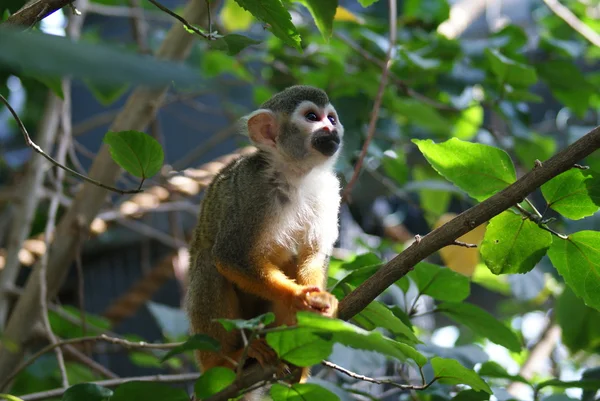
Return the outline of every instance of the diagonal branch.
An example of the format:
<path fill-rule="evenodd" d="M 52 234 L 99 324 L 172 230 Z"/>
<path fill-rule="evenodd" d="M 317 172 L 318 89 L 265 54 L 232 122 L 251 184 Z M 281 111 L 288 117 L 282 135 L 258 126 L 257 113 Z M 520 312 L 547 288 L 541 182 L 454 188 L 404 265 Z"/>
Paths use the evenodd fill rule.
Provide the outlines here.
<path fill-rule="evenodd" d="M 519 203 L 528 195 L 546 182 L 573 167 L 573 165 L 600 148 L 600 126 L 596 128 L 544 163 L 539 165 L 508 187 L 459 215 L 454 219 L 422 237 L 420 241 L 414 243 L 380 269 L 341 301 L 339 308 L 339 317 L 346 320 L 351 318 L 362 310 L 388 287 L 408 273 L 417 263 L 444 247 L 453 244 L 458 238 L 504 211 Z"/>
<path fill-rule="evenodd" d="M 600 48 L 600 35 L 595 31 L 583 22 L 565 6 L 561 4 L 558 0 L 543 0 L 546 5 L 560 18 L 591 43 Z"/>
<path fill-rule="evenodd" d="M 4 23 L 9 25 L 22 26 L 27 28 L 32 26 L 63 7 L 73 3 L 74 0 L 36 0 L 29 2 L 19 10 L 9 17 Z"/>

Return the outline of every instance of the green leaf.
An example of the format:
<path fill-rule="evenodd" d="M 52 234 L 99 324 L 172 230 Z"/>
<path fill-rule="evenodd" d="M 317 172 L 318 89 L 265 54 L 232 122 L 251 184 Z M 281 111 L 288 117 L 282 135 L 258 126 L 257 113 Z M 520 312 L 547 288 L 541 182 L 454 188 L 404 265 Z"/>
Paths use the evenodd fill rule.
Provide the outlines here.
<path fill-rule="evenodd" d="M 186 341 L 182 344 L 174 348 L 161 358 L 161 363 L 167 360 L 175 355 L 185 352 L 185 351 L 196 350 L 212 351 L 216 352 L 220 350 L 221 348 L 219 341 L 207 335 L 203 334 L 196 334 L 191 337 Z"/>
<path fill-rule="evenodd" d="M 408 166 L 406 162 L 405 153 L 399 149 L 395 150 L 389 150 L 384 152 L 383 157 L 381 161 L 386 175 L 393 179 L 399 186 L 403 185 L 407 182 L 408 178 Z"/>
<path fill-rule="evenodd" d="M 413 343 L 420 343 L 421 341 L 415 336 L 414 332 L 385 305 L 378 301 L 372 301 L 369 305 L 352 319 L 368 330 L 372 330 L 377 327 L 387 329 L 396 336 L 400 335 L 404 337 L 409 341 Z"/>
<path fill-rule="evenodd" d="M 595 214 L 600 208 L 600 175 L 590 171 L 572 168 L 550 180 L 541 187 L 542 193 L 549 207 L 566 217 L 570 219 L 577 220 Z"/>
<path fill-rule="evenodd" d="M 311 366 L 319 363 L 331 354 L 333 347 L 333 342 L 325 337 L 314 334 L 311 329 L 298 328 L 288 330 L 272 332 L 267 334 L 266 338 L 267 342 L 277 353 L 279 357 L 298 366 Z"/>
<path fill-rule="evenodd" d="M 462 140 L 470 140 L 476 135 L 482 125 L 484 117 L 484 112 L 483 107 L 479 104 L 473 104 L 461 112 L 456 121 L 452 131 L 452 136 Z"/>
<path fill-rule="evenodd" d="M 437 221 L 439 217 L 445 213 L 448 209 L 449 204 L 451 200 L 452 194 L 446 190 L 438 189 L 421 189 L 418 191 L 421 207 L 429 224 L 432 225 Z M 436 171 L 427 164 L 415 166 L 412 170 L 415 180 L 422 183 L 424 181 L 430 180 L 434 182 L 444 182 Z"/>
<path fill-rule="evenodd" d="M 52 91 L 55 95 L 64 100 L 64 94 L 62 88 L 62 82 L 61 78 L 56 76 L 40 75 L 33 75 L 32 77 L 37 80 L 43 84 Z"/>
<path fill-rule="evenodd" d="M 234 0 L 225 0 L 221 10 L 220 15 L 224 28 L 228 31 L 244 31 L 249 29 L 254 19 L 251 13 L 245 10 Z"/>
<path fill-rule="evenodd" d="M 297 317 L 299 327 L 313 328 L 313 332 L 328 336 L 332 334 L 334 341 L 353 348 L 374 351 L 378 352 L 386 356 L 395 358 L 404 361 L 408 358 L 413 359 L 419 366 L 423 366 L 427 361 L 425 357 L 413 348 L 409 346 L 387 338 L 377 331 L 370 332 L 349 323 L 336 319 L 332 319 L 308 312 L 298 312 Z"/>
<path fill-rule="evenodd" d="M 476 391 L 484 391 L 492 395 L 492 391 L 486 382 L 472 370 L 465 367 L 455 360 L 438 357 L 433 357 L 431 361 L 435 377 L 439 378 L 440 383 L 453 385 L 460 384 L 466 384 Z"/>
<path fill-rule="evenodd" d="M 552 243 L 552 234 L 539 228 L 537 224 L 510 211 L 506 211 L 491 219 L 487 227 L 480 249 L 483 260 L 489 269 L 496 275 L 503 274 L 526 273 L 532 270 L 545 254 Z"/>
<path fill-rule="evenodd" d="M 132 175 L 145 179 L 151 177 L 157 173 L 163 165 L 164 157 L 164 153 L 161 144 L 150 136 L 142 132 L 136 131 L 122 131 L 120 132 L 108 132 L 104 137 L 104 143 L 110 146 L 110 153 L 114 161 L 120 166 Z"/>
<path fill-rule="evenodd" d="M 270 29 L 274 35 L 289 45 L 301 51 L 301 39 L 299 34 L 291 19 L 291 15 L 283 5 L 281 0 L 235 0 L 240 6 L 254 15 L 256 18 L 269 25 Z"/>
<path fill-rule="evenodd" d="M 439 305 L 437 309 L 450 318 L 468 327 L 475 333 L 488 339 L 496 344 L 503 346 L 511 351 L 520 352 L 521 348 L 521 342 L 513 331 L 499 321 L 489 313 L 481 308 L 472 304 L 464 303 L 443 303 Z"/>
<path fill-rule="evenodd" d="M 562 337 L 562 341 L 570 351 L 574 354 L 581 350 L 598 348 L 600 345 L 600 312 L 584 304 L 581 298 L 577 297 L 570 287 L 566 286 L 561 295 L 557 298 L 555 310 L 556 320 L 561 329 Z"/>
<path fill-rule="evenodd" d="M 545 61 L 536 65 L 536 69 L 541 79 L 549 86 L 554 97 L 571 109 L 577 115 L 582 118 L 590 105 L 591 98 L 595 93 L 594 85 L 590 84 L 586 79 L 577 66 L 570 60 L 543 60 Z"/>
<path fill-rule="evenodd" d="M 389 106 L 393 112 L 405 117 L 406 121 L 437 134 L 446 135 L 451 131 L 451 123 L 445 118 L 432 106 L 410 98 L 393 98 Z"/>
<path fill-rule="evenodd" d="M 435 299 L 440 301 L 459 302 L 467 298 L 470 293 L 470 287 L 469 278 L 448 268 L 425 262 L 422 262 L 417 264 L 413 270 L 407 276 L 415 282 L 421 294 L 428 295 Z"/>
<path fill-rule="evenodd" d="M 377 2 L 379 0 L 358 0 L 358 1 L 364 9 L 365 8 Z"/>
<path fill-rule="evenodd" d="M 520 375 L 512 375 L 508 373 L 504 367 L 493 361 L 488 361 L 482 364 L 478 372 L 480 376 L 484 376 L 498 378 L 507 379 L 513 381 L 517 381 L 522 383 L 529 384 L 527 380 Z"/>
<path fill-rule="evenodd" d="M 404 10 L 403 17 L 410 19 L 415 19 L 423 21 L 430 24 L 438 24 L 448 19 L 450 10 L 447 0 L 404 0 Z"/>
<path fill-rule="evenodd" d="M 312 383 L 294 384 L 290 386 L 286 386 L 276 383 L 271 387 L 270 394 L 273 400 L 274 401 L 338 401 L 341 399 L 335 394 L 321 386 Z"/>
<path fill-rule="evenodd" d="M 600 310 L 600 232 L 594 231 L 582 231 L 569 235 L 567 240 L 563 240 L 555 239 L 548 252 L 548 255 L 552 263 L 577 296 L 581 297 L 587 305 Z"/>
<path fill-rule="evenodd" d="M 94 97 L 101 105 L 106 106 L 110 105 L 116 101 L 131 87 L 127 84 L 114 85 L 106 84 L 98 84 L 93 81 L 88 80 L 84 80 L 85 84 L 91 92 Z"/>
<path fill-rule="evenodd" d="M 530 136 L 524 137 L 515 137 L 515 144 L 514 149 L 517 157 L 522 164 L 527 167 L 533 167 L 535 160 L 545 161 L 551 157 L 556 152 L 556 141 L 552 138 L 543 136 L 532 132 Z"/>
<path fill-rule="evenodd" d="M 579 388 L 587 390 L 600 390 L 600 380 L 590 379 L 585 380 L 569 381 L 564 381 L 556 379 L 552 379 L 540 383 L 535 387 L 539 390 L 545 387 L 571 388 Z"/>
<path fill-rule="evenodd" d="M 485 54 L 490 66 L 490 68 L 496 77 L 498 82 L 502 84 L 509 84 L 515 87 L 527 87 L 537 82 L 537 77 L 536 70 L 532 67 L 518 62 L 501 54 L 497 49 L 493 49 L 485 48 Z"/>
<path fill-rule="evenodd" d="M 199 399 L 207 398 L 221 391 L 233 383 L 236 377 L 236 373 L 230 369 L 223 367 L 218 367 L 218 366 L 209 369 L 199 377 L 194 386 L 195 393 Z"/>
<path fill-rule="evenodd" d="M 22 398 L 20 398 L 16 396 L 10 394 L 0 393 L 0 399 L 5 399 L 9 401 L 23 401 Z"/>
<path fill-rule="evenodd" d="M 431 140 L 413 140 L 428 161 L 436 171 L 462 189 L 478 201 L 482 201 L 516 181 L 516 175 L 514 166 L 508 154 L 503 150 L 490 146 L 462 141 L 457 138 L 453 138 L 437 145 Z"/>
<path fill-rule="evenodd" d="M 236 55 L 249 46 L 260 44 L 261 42 L 243 35 L 237 34 L 229 34 L 214 40 L 212 40 L 207 42 L 211 49 L 225 51 L 228 55 L 232 56 Z"/>
<path fill-rule="evenodd" d="M 490 397 L 488 393 L 477 391 L 471 389 L 469 390 L 465 390 L 460 392 L 450 400 L 453 401 L 488 401 Z"/>
<path fill-rule="evenodd" d="M 87 79 L 106 84 L 143 84 L 150 87 L 170 85 L 175 81 L 180 85 L 194 86 L 198 84 L 200 78 L 197 72 L 191 67 L 181 63 L 166 61 L 110 47 L 106 45 L 87 42 L 83 40 L 77 42 L 65 37 L 44 34 L 33 31 L 23 32 L 1 26 L 0 31 L 0 65 L 18 69 L 25 69 L 29 73 L 44 76 L 70 76 L 74 78 Z"/>
<path fill-rule="evenodd" d="M 240 319 L 217 319 L 217 321 L 221 323 L 226 330 L 229 331 L 236 329 L 240 329 L 255 330 L 263 328 L 271 323 L 275 320 L 275 316 L 273 312 L 268 312 L 268 313 L 260 315 L 254 318 L 246 320 Z"/>
<path fill-rule="evenodd" d="M 64 401 L 79 401 L 83 400 L 90 401 L 103 401 L 109 399 L 113 395 L 113 391 L 105 387 L 100 386 L 96 384 L 90 383 L 79 383 L 81 384 L 76 384 L 68 388 L 64 393 L 61 400 Z"/>
<path fill-rule="evenodd" d="M 166 400 L 173 401 L 190 401 L 186 391 L 180 388 L 176 388 L 166 384 L 162 383 L 147 381 L 129 381 L 120 385 L 115 389 L 110 401 L 129 401 L 133 400 L 156 401 L 162 401 Z"/>
<path fill-rule="evenodd" d="M 295 0 L 304 5 L 309 11 L 313 17 L 317 26 L 323 37 L 327 40 L 332 36 L 333 22 L 337 7 L 338 7 L 338 0 Z"/>

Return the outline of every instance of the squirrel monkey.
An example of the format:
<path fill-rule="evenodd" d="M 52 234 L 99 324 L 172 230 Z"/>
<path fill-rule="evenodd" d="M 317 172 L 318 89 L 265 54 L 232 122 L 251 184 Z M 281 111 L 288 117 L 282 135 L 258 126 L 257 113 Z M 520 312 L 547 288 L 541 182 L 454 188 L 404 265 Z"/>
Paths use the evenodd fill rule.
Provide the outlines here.
<path fill-rule="evenodd" d="M 333 295 L 325 291 L 330 253 L 338 236 L 338 217 L 340 202 L 340 185 L 333 169 L 340 148 L 344 130 L 336 112 L 324 91 L 308 86 L 292 86 L 275 95 L 258 109 L 241 119 L 243 128 L 259 151 L 234 161 L 224 168 L 211 183 L 202 201 L 199 219 L 190 247 L 191 260 L 186 307 L 193 333 L 203 333 L 221 341 L 222 353 L 196 351 L 196 357 L 201 369 L 205 371 L 215 366 L 233 367 L 229 360 L 240 361 L 245 344 L 239 331 L 227 332 L 215 318 L 249 319 L 271 311 L 276 315 L 274 325 L 294 325 L 296 311 L 312 311 L 330 317 L 336 317 L 338 302 Z M 259 362 L 263 366 L 276 364 L 277 356 L 264 339 L 256 339 L 249 346 L 247 356 Z M 305 382 L 309 369 L 303 369 L 300 380 Z"/>

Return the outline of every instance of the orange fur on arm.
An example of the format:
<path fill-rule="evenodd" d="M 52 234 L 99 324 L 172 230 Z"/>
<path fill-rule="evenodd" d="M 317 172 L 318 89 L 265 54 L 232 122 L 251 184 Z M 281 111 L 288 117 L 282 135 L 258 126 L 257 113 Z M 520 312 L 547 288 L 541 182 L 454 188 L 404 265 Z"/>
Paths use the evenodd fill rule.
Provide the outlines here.
<path fill-rule="evenodd" d="M 263 259 L 255 262 L 255 266 L 251 268 L 246 272 L 235 267 L 232 267 L 217 261 L 216 265 L 218 270 L 225 278 L 238 286 L 245 291 L 260 297 L 273 301 L 280 301 L 284 300 L 289 302 L 301 292 L 302 287 L 296 283 L 283 273 L 279 268 L 269 261 Z"/>

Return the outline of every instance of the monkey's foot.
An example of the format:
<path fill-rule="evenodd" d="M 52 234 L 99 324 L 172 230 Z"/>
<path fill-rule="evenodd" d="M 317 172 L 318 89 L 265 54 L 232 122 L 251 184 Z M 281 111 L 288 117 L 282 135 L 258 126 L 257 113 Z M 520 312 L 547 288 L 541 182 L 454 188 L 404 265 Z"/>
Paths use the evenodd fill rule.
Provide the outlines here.
<path fill-rule="evenodd" d="M 309 306 L 310 310 L 319 313 L 324 316 L 331 317 L 337 316 L 338 305 L 338 301 L 336 297 L 328 292 L 322 291 L 316 292 L 310 292 L 306 294 L 306 304 Z"/>
<path fill-rule="evenodd" d="M 275 365 L 278 361 L 278 357 L 275 351 L 268 345 L 264 339 L 255 339 L 250 345 L 248 351 L 248 356 L 257 360 L 262 367 Z"/>

